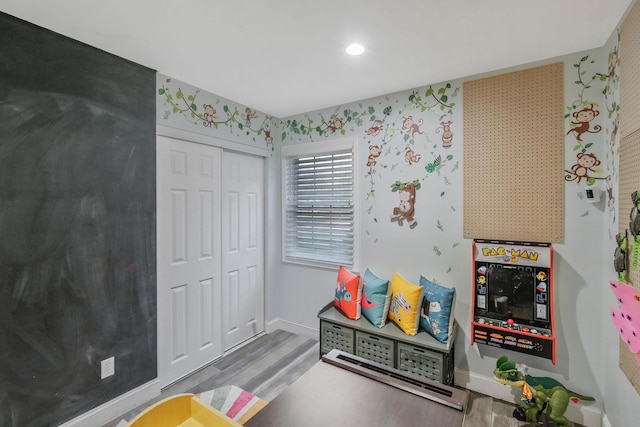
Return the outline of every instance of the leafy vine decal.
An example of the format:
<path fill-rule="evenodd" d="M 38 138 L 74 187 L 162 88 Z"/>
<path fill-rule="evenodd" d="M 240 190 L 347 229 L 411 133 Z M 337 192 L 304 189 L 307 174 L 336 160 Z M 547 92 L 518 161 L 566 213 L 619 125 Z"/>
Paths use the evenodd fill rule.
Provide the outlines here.
<path fill-rule="evenodd" d="M 422 112 L 424 112 L 428 110 L 433 111 L 436 109 L 441 111 L 442 113 L 439 118 L 440 122 L 446 117 L 450 117 L 453 113 L 453 109 L 455 105 L 453 102 L 449 103 L 449 96 L 447 95 L 447 91 L 452 88 L 451 83 L 445 83 L 447 84 L 435 91 L 431 85 L 428 88 L 422 97 L 416 90 L 409 96 L 409 101 L 418 109 Z M 453 96 L 457 95 L 459 88 L 454 89 Z M 432 102 L 427 103 L 428 99 Z"/>
<path fill-rule="evenodd" d="M 227 115 L 227 120 L 217 121 L 216 117 L 217 112 L 211 104 L 203 104 L 203 112 L 198 111 L 198 107 L 196 103 L 196 98 L 199 93 L 198 89 L 194 94 L 185 95 L 180 87 L 174 96 L 169 88 L 163 84 L 162 88 L 158 90 L 160 96 L 164 95 L 166 100 L 165 103 L 169 104 L 172 108 L 172 113 L 182 115 L 189 118 L 195 124 L 201 123 L 206 127 L 212 126 L 216 128 L 220 125 L 223 125 L 235 121 L 235 117 L 239 114 L 237 110 L 231 113 L 229 107 L 226 105 L 222 108 Z M 166 81 L 169 83 L 170 79 Z"/>
<path fill-rule="evenodd" d="M 608 112 L 608 118 L 612 119 L 619 109 L 619 106 L 616 101 L 615 92 L 615 88 L 617 87 L 620 77 L 618 71 L 620 63 L 619 49 L 620 33 L 618 28 L 617 35 L 617 40 L 618 42 L 608 56 L 608 68 L 606 74 L 596 73 L 596 75 L 600 81 L 605 82 L 605 86 L 602 92 L 605 99 L 605 105 Z"/>
<path fill-rule="evenodd" d="M 598 103 L 585 98 L 586 91 L 590 89 L 594 81 L 598 81 L 599 77 L 597 73 L 592 74 L 589 80 L 585 80 L 585 76 L 588 72 L 582 68 L 588 60 L 590 65 L 596 61 L 589 61 L 589 55 L 582 57 L 578 63 L 573 65 L 577 73 L 577 80 L 573 82 L 580 87 L 577 97 L 570 105 L 566 107 L 567 111 L 564 118 L 569 119 L 571 128 L 566 134 L 574 133 L 577 143 L 573 148 L 573 151 L 578 151 L 585 153 L 594 143 L 584 143 L 581 137 L 587 133 L 596 133 L 602 129 L 599 125 L 590 129 L 590 122 L 599 114 Z"/>
<path fill-rule="evenodd" d="M 328 137 L 337 134 L 342 135 L 346 134 L 345 126 L 351 122 L 358 127 L 363 125 L 363 116 L 367 113 L 345 109 L 340 116 L 336 113 L 330 115 L 328 119 L 321 115 L 320 118 L 320 123 L 316 125 L 314 120 L 306 115 L 306 124 L 295 119 L 288 119 L 283 123 L 290 133 L 298 135 L 308 135 L 310 138 L 315 135 Z M 283 131 L 282 136 L 283 141 L 287 138 L 287 131 Z M 373 107 L 369 107 L 370 111 Z"/>
<path fill-rule="evenodd" d="M 446 150 L 451 146 L 453 135 L 450 128 L 455 104 L 451 99 L 458 94 L 459 88 L 453 89 L 451 83 L 447 83 L 436 90 L 431 85 L 423 92 L 413 91 L 408 96 L 408 103 L 396 111 L 392 111 L 391 105 L 384 108 L 382 116 L 376 116 L 372 107 L 370 111 L 371 115 L 369 119 L 370 127 L 365 130 L 365 134 L 373 138 L 378 139 L 377 143 L 368 140 L 369 156 L 367 162 L 368 170 L 366 175 L 369 185 L 366 195 L 367 201 L 376 197 L 376 174 L 378 170 L 388 168 L 392 171 L 401 165 L 411 168 L 421 163 L 424 176 L 415 182 L 424 181 L 432 174 L 440 175 L 446 164 L 454 159 L 454 154 L 443 154 L 438 146 L 430 140 L 428 129 L 422 129 L 426 122 L 421 113 L 431 112 L 436 114 L 439 125 L 431 130 L 436 134 L 441 134 L 442 148 Z M 392 163 L 379 161 L 390 157 L 396 159 L 401 159 L 400 163 Z M 421 152 L 425 146 L 433 144 L 433 149 L 426 153 Z M 374 211 L 372 203 L 366 211 L 371 215 Z M 378 222 L 377 216 L 373 213 L 373 221 Z M 452 172 L 457 169 L 457 165 L 452 168 Z M 444 177 L 445 181 L 450 184 L 449 180 Z M 443 190 L 440 197 L 445 196 Z M 392 120 L 392 114 L 396 119 Z M 394 185 L 400 185 L 397 181 Z"/>
<path fill-rule="evenodd" d="M 174 94 L 169 86 L 171 79 L 167 79 L 158 90 L 158 95 L 164 97 L 165 104 L 171 108 L 163 114 L 166 120 L 170 114 L 178 114 L 184 117 L 188 121 L 195 125 L 202 124 L 203 126 L 217 129 L 223 126 L 229 128 L 232 132 L 234 126 L 240 131 L 246 133 L 246 135 L 254 134 L 259 136 L 264 133 L 266 143 L 273 151 L 273 139 L 270 134 L 270 129 L 268 123 L 269 117 L 264 117 L 260 122 L 257 112 L 251 108 L 245 107 L 243 113 L 239 112 L 237 107 L 231 108 L 227 105 L 223 105 L 222 110 L 225 116 L 224 118 L 218 118 L 218 112 L 212 103 L 203 103 L 201 108 L 197 100 L 200 90 L 195 90 L 193 94 L 185 93 L 179 86 Z M 257 127 L 256 122 L 260 124 Z"/>
<path fill-rule="evenodd" d="M 614 84 L 617 80 L 616 70 L 618 62 L 617 47 L 609 56 L 609 65 L 607 74 L 593 73 L 589 78 L 585 67 L 589 64 L 594 64 L 595 60 L 590 60 L 588 55 L 581 57 L 578 63 L 573 65 L 577 73 L 577 79 L 573 83 L 579 87 L 577 98 L 570 105 L 566 107 L 567 111 L 564 118 L 569 120 L 571 126 L 566 135 L 572 134 L 576 141 L 573 150 L 576 154 L 576 163 L 569 168 L 565 170 L 565 181 L 573 181 L 579 184 L 584 180 L 587 186 L 593 186 L 597 180 L 608 180 L 609 176 L 599 177 L 594 175 L 602 172 L 601 166 L 601 160 L 589 149 L 595 144 L 582 139 L 602 131 L 602 125 L 594 124 L 594 120 L 600 115 L 597 102 L 588 99 L 586 95 L 593 85 L 600 82 L 607 82 L 605 89 L 601 93 L 606 97 L 608 92 L 613 92 L 608 83 Z M 611 107 L 613 110 L 617 109 L 614 102 Z M 614 111 L 608 111 L 610 119 Z"/>
<path fill-rule="evenodd" d="M 397 131 L 395 128 L 386 126 L 386 122 L 392 111 L 392 107 L 388 106 L 383 109 L 383 114 L 382 119 L 375 115 L 375 107 L 369 107 L 368 112 L 370 116 L 371 127 L 364 132 L 371 137 L 378 136 L 382 131 L 381 143 L 373 145 L 369 143 L 369 154 L 367 160 L 368 169 L 365 176 L 369 183 L 370 187 L 366 194 L 367 199 L 375 197 L 375 185 L 374 174 L 377 172 L 376 167 L 386 169 L 387 165 L 377 160 L 382 154 L 386 146 Z M 387 155 L 390 151 L 390 148 L 387 148 Z M 372 211 L 369 208 L 368 212 Z M 376 222 L 378 221 L 374 218 Z"/>
<path fill-rule="evenodd" d="M 453 160 L 453 155 L 447 155 L 443 161 L 441 154 L 437 154 L 431 153 L 434 158 L 434 160 L 426 165 L 424 170 L 429 174 L 434 173 L 434 172 L 439 174 L 441 169 L 444 167 L 446 162 Z"/>
<path fill-rule="evenodd" d="M 453 174 L 458 168 L 454 161 L 455 152 L 450 151 L 454 137 L 454 113 L 456 104 L 454 100 L 461 88 L 445 83 L 441 86 L 429 86 L 425 88 L 407 92 L 398 96 L 386 96 L 369 103 L 365 101 L 336 107 L 333 111 L 327 110 L 295 116 L 279 121 L 282 141 L 307 139 L 320 143 L 322 137 L 360 134 L 366 144 L 363 176 L 365 180 L 366 211 L 373 223 L 378 223 L 381 216 L 387 218 L 388 209 L 375 203 L 381 184 L 386 188 L 390 174 L 413 175 L 410 182 L 412 190 L 420 189 L 420 184 L 434 174 L 440 177 L 446 185 L 452 185 L 444 171 L 446 167 Z M 410 229 L 417 225 L 411 214 L 397 205 L 397 211 L 393 216 L 399 223 L 408 223 Z M 398 181 L 392 185 L 392 191 L 403 191 L 406 195 L 405 181 Z M 445 196 L 444 187 L 439 196 Z M 366 235 L 370 235 L 370 230 L 365 230 Z M 435 136 L 437 143 L 432 140 Z"/>

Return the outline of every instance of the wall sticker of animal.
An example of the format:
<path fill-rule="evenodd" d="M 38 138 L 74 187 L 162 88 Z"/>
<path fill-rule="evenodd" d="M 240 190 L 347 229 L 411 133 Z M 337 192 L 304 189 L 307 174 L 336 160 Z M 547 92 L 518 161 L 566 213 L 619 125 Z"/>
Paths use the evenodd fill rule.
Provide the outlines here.
<path fill-rule="evenodd" d="M 366 134 L 370 136 L 377 136 L 384 128 L 382 120 L 378 119 L 376 119 L 368 130 L 365 131 Z"/>
<path fill-rule="evenodd" d="M 369 153 L 366 166 L 374 167 L 377 163 L 377 158 L 381 155 L 382 151 L 380 147 L 377 145 L 371 145 L 367 148 L 369 149 Z"/>
<path fill-rule="evenodd" d="M 409 147 L 406 147 L 405 152 L 405 161 L 409 166 L 420 161 L 421 155 L 414 152 L 414 150 Z"/>
<path fill-rule="evenodd" d="M 215 125 L 214 124 L 214 123 L 216 111 L 212 105 L 210 104 L 203 104 L 204 111 L 203 120 L 203 126 L 207 127 Z"/>
<path fill-rule="evenodd" d="M 422 134 L 424 132 L 420 131 L 420 127 L 424 122 L 424 120 L 420 118 L 416 123 L 412 116 L 402 116 L 402 131 L 411 131 L 411 137 L 414 138 L 415 133 Z"/>
<path fill-rule="evenodd" d="M 436 128 L 436 133 L 440 133 L 442 129 L 442 148 L 450 148 L 452 145 L 453 137 L 453 133 L 450 129 L 450 125 L 454 122 L 449 121 L 445 122 L 441 122 L 441 127 Z"/>
<path fill-rule="evenodd" d="M 582 135 L 586 133 L 598 133 L 602 129 L 600 125 L 595 125 L 591 131 L 590 126 L 590 122 L 596 118 L 600 113 L 599 111 L 594 109 L 594 104 L 591 104 L 591 106 L 587 108 L 586 107 L 579 111 L 573 113 L 572 116 L 577 121 L 570 121 L 573 126 L 567 133 L 568 136 L 571 132 L 575 132 L 575 136 L 578 141 L 582 141 Z"/>
<path fill-rule="evenodd" d="M 588 183 L 590 178 L 589 172 L 596 172 L 593 168 L 601 164 L 601 161 L 592 153 L 577 153 L 577 163 L 571 167 L 571 171 L 567 171 L 568 173 L 565 177 L 565 181 L 573 181 L 577 180 L 577 183 L 580 183 L 582 179 L 586 179 Z"/>
<path fill-rule="evenodd" d="M 247 107 L 246 109 L 245 107 L 245 113 L 241 115 L 244 120 L 245 118 L 245 125 L 247 126 L 251 126 L 251 120 L 258 117 L 256 111 L 251 109 Z"/>
<path fill-rule="evenodd" d="M 341 119 L 336 117 L 331 119 L 326 123 L 325 135 L 326 137 L 329 133 L 333 134 L 336 132 L 341 130 L 343 126 L 343 123 Z"/>
<path fill-rule="evenodd" d="M 415 206 L 415 199 L 416 185 L 413 183 L 405 183 L 398 188 L 400 201 L 398 206 L 394 207 L 393 211 L 393 215 L 391 215 L 391 221 L 397 221 L 399 225 L 402 225 L 404 220 L 408 221 L 411 229 L 415 228 L 418 225 L 414 218 Z"/>

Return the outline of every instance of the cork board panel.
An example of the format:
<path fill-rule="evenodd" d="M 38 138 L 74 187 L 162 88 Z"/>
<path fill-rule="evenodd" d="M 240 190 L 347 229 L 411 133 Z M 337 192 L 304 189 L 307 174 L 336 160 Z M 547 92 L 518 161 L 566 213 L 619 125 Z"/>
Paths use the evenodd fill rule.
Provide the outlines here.
<path fill-rule="evenodd" d="M 554 243 L 564 243 L 564 97 L 563 62 L 544 66 L 463 83 L 464 189 L 463 233 L 465 238 L 476 238 Z"/>
<path fill-rule="evenodd" d="M 640 129 L 640 73 L 637 72 L 640 68 L 640 3 L 636 3 L 624 21 L 620 29 L 620 130 L 622 136 L 628 135 Z"/>
<path fill-rule="evenodd" d="M 640 290 L 640 268 L 633 268 L 633 237 L 629 231 L 629 216 L 633 203 L 630 196 L 633 192 L 640 189 L 640 130 L 623 137 L 620 143 L 620 158 L 619 207 L 619 232 L 627 234 L 627 276 L 625 282 Z M 640 393 L 640 366 L 626 344 L 621 339 L 619 347 L 619 366 L 634 388 Z"/>

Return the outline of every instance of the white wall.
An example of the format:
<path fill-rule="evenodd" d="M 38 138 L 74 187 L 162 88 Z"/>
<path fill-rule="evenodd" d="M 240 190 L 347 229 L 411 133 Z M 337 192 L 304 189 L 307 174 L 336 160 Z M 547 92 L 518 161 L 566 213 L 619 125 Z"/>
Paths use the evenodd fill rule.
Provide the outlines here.
<path fill-rule="evenodd" d="M 449 101 L 455 101 L 454 112 L 447 118 L 453 121 L 454 143 L 450 149 L 442 150 L 436 128 L 440 121 L 439 111 L 421 110 L 408 101 L 412 91 L 398 93 L 281 120 L 282 131 L 287 133 L 283 144 L 293 144 L 312 141 L 319 144 L 340 135 L 302 135 L 293 131 L 292 120 L 303 123 L 311 119 L 317 124 L 332 116 L 347 117 L 345 110 L 360 113 L 361 123 L 351 120 L 344 128 L 346 137 L 357 136 L 361 159 L 358 169 L 361 179 L 359 195 L 363 205 L 362 220 L 360 272 L 369 266 L 382 276 L 390 277 L 395 270 L 415 282 L 420 274 L 457 290 L 456 318 L 460 326 L 456 346 L 455 365 L 465 386 L 502 397 L 513 393 L 497 391 L 490 383 L 496 359 L 507 351 L 470 343 L 471 291 L 471 241 L 462 238 L 462 144 L 462 97 L 461 88 L 463 79 L 450 82 Z M 570 408 L 568 413 L 575 421 L 592 425 L 599 424 L 600 411 L 605 408 L 614 425 L 624 425 L 631 416 L 631 408 L 638 407 L 640 400 L 617 367 L 617 337 L 609 324 L 608 313 L 612 300 L 608 292 L 608 280 L 615 277 L 612 266 L 613 247 L 610 232 L 611 215 L 605 199 L 599 204 L 590 204 L 578 198 L 577 192 L 587 186 L 583 183 L 565 182 L 565 242 L 555 245 L 555 294 L 557 350 L 557 363 L 518 353 L 509 353 L 510 357 L 531 366 L 533 375 L 552 376 L 577 392 L 596 397 L 596 402 Z M 272 311 L 274 318 L 315 334 L 318 328 L 317 311 L 333 298 L 336 271 L 275 263 L 278 291 L 278 308 Z M 604 162 L 593 176 L 616 175 L 617 164 L 610 165 L 611 149 L 609 141 L 612 124 L 602 93 L 604 82 L 594 78 L 590 88 L 575 84 L 578 72 L 584 71 L 584 80 L 608 71 L 607 55 L 617 39 L 602 48 L 563 57 L 565 72 L 565 102 L 568 107 L 578 100 L 596 102 L 602 112 L 597 121 L 604 129 L 599 133 L 583 137 L 593 144 L 587 149 Z M 389 222 L 389 216 L 398 196 L 390 191 L 390 184 L 397 180 L 410 180 L 420 178 L 422 186 L 416 197 L 416 218 L 419 224 L 414 230 Z M 381 136 L 371 137 L 364 132 L 371 126 L 373 116 L 380 117 L 385 106 L 393 107 L 384 127 L 392 133 L 385 140 L 386 153 L 378 159 L 379 165 L 374 177 L 375 198 L 370 196 L 369 168 L 365 164 L 369 145 L 382 142 Z M 422 155 L 419 169 L 404 163 L 402 150 L 406 143 L 401 117 L 411 115 L 424 118 L 424 137 L 417 135 L 412 146 Z M 438 173 L 428 173 L 423 168 L 436 154 L 454 156 Z M 567 170 L 574 164 L 578 151 L 574 134 L 566 137 L 565 160 Z M 522 171 L 510 185 L 535 185 L 535 171 Z M 275 222 L 269 236 L 280 236 L 280 224 Z M 273 175 L 268 186 L 280 188 Z M 424 94 L 427 88 L 418 88 L 417 93 Z M 567 118 L 564 130 L 571 129 Z M 444 83 L 433 88 L 446 87 Z"/>
<path fill-rule="evenodd" d="M 316 143 L 343 137 L 358 138 L 360 186 L 358 193 L 361 204 L 361 245 L 360 272 L 369 266 L 382 276 L 390 277 L 395 270 L 416 282 L 420 274 L 458 290 L 456 317 L 460 326 L 456 343 L 456 381 L 462 385 L 507 399 L 517 397 L 515 392 L 497 384 L 490 378 L 495 361 L 504 351 L 479 345 L 470 346 L 471 284 L 471 241 L 462 238 L 462 198 L 463 148 L 462 119 L 463 97 L 462 79 L 432 86 L 435 90 L 444 89 L 452 106 L 450 114 L 437 108 L 423 110 L 408 99 L 414 92 L 421 96 L 425 107 L 432 104 L 425 87 L 278 120 L 265 117 L 276 142 L 272 145 L 265 142 L 265 134 L 247 134 L 233 128 L 216 129 L 213 134 L 267 150 L 266 315 L 269 330 L 281 327 L 314 337 L 318 334 L 317 310 L 333 299 L 336 271 L 281 263 L 280 149 L 283 144 Z M 534 374 L 553 376 L 575 391 L 592 395 L 598 400 L 581 408 L 573 406 L 568 412 L 574 421 L 592 424 L 602 407 L 606 412 L 605 424 L 616 426 L 630 425 L 640 398 L 618 367 L 618 339 L 609 319 L 609 308 L 616 304 L 607 283 L 614 275 L 612 260 L 618 217 L 625 222 L 628 214 L 610 210 L 608 203 L 589 204 L 577 198 L 577 191 L 586 185 L 567 182 L 565 188 L 565 243 L 555 245 L 555 275 L 557 363 L 517 353 L 509 353 L 511 357 L 531 366 Z M 584 79 L 589 80 L 597 73 L 608 73 L 608 54 L 617 45 L 617 33 L 603 48 L 561 57 L 565 67 L 565 103 L 569 106 L 577 100 L 596 101 L 601 112 L 597 122 L 604 128 L 600 133 L 586 136 L 593 144 L 589 149 L 603 162 L 596 176 L 612 175 L 612 186 L 617 191 L 617 141 L 611 142 L 612 119 L 605 110 L 612 99 L 604 99 L 602 92 L 606 83 L 596 78 L 588 89 L 575 84 L 578 71 L 584 71 Z M 417 191 L 416 208 L 417 227 L 413 230 L 389 221 L 389 216 L 397 201 L 397 194 L 389 190 L 395 180 L 409 181 L 418 178 L 423 186 Z M 340 133 L 299 132 L 310 118 L 317 127 L 332 117 L 350 117 Z M 204 132 L 204 128 L 168 112 L 163 100 L 159 99 L 157 122 Z M 442 147 L 437 129 L 443 119 L 453 121 L 454 143 L 448 150 Z M 403 118 L 410 115 L 425 120 L 420 128 L 423 133 L 405 140 L 407 132 L 402 129 Z M 368 145 L 383 145 L 384 152 L 373 172 L 366 165 Z M 565 140 L 565 166 L 569 169 L 576 159 L 575 139 L 570 134 Z M 404 161 L 404 147 L 408 144 L 421 156 L 421 161 L 410 166 Z M 384 119 L 385 132 L 372 136 L 366 133 L 374 119 Z M 234 102 L 201 92 L 202 102 L 235 106 Z M 516 185 L 535 185 L 535 171 L 525 171 Z M 431 173 L 424 168 L 441 155 L 441 166 Z M 565 129 L 569 130 L 569 120 L 565 120 Z"/>

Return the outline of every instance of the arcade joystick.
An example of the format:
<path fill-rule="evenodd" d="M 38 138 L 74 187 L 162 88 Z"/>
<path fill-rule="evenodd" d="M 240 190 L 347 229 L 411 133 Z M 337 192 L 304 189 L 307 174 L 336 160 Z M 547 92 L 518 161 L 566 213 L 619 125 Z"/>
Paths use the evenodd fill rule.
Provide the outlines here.
<path fill-rule="evenodd" d="M 508 327 L 512 327 L 514 324 L 515 323 L 513 319 L 512 318 L 508 318 L 510 319 L 507 319 L 507 324 L 510 326 Z"/>

